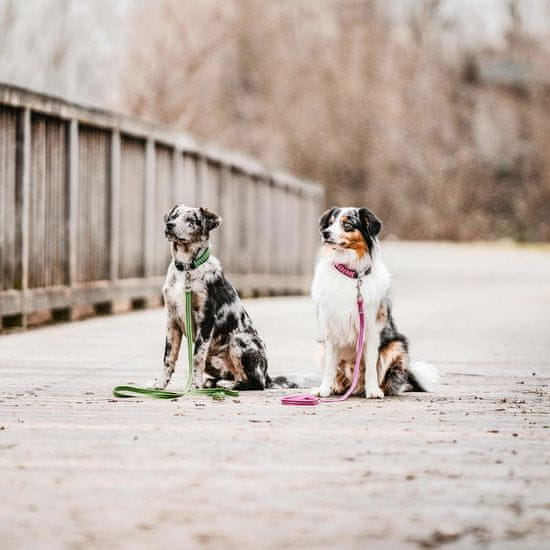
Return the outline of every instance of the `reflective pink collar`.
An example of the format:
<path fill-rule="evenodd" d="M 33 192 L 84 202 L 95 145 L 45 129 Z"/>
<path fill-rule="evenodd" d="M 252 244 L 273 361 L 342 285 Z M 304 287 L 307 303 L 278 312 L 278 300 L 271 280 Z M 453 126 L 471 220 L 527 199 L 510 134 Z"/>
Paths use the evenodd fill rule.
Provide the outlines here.
<path fill-rule="evenodd" d="M 370 266 L 361 274 L 358 272 L 341 263 L 333 263 L 334 267 L 341 273 L 349 278 L 354 279 L 365 276 L 369 274 L 371 270 Z"/>

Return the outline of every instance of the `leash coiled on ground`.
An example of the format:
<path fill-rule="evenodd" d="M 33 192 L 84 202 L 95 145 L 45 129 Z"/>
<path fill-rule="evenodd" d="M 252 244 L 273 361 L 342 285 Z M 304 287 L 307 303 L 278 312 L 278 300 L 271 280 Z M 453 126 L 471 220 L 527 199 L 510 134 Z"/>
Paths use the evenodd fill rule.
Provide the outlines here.
<path fill-rule="evenodd" d="M 216 400 L 222 400 L 226 397 L 238 397 L 239 392 L 235 390 L 231 390 L 223 388 L 204 388 L 178 392 L 160 389 L 138 387 L 129 385 L 121 385 L 113 388 L 113 396 L 119 398 L 130 398 L 142 395 L 158 399 L 176 399 L 181 397 L 190 395 L 209 396 Z"/>

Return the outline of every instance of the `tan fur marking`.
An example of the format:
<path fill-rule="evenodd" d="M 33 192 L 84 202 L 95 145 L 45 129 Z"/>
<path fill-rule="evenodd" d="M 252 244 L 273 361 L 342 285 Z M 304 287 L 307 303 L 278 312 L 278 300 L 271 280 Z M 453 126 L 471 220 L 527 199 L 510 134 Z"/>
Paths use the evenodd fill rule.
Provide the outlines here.
<path fill-rule="evenodd" d="M 388 311 L 387 312 L 387 307 L 385 303 L 381 303 L 377 313 L 376 320 L 377 324 L 385 325 L 387 321 Z"/>
<path fill-rule="evenodd" d="M 337 369 L 335 378 L 334 391 L 335 394 L 343 394 L 350 387 L 353 377 L 353 372 L 355 363 L 355 359 L 349 359 L 340 359 Z M 353 395 L 361 395 L 364 391 L 364 387 L 365 369 L 364 360 L 362 360 L 360 368 L 360 375 L 358 385 Z"/>
<path fill-rule="evenodd" d="M 174 370 L 176 361 L 177 361 L 182 337 L 182 332 L 176 327 L 171 324 L 168 326 L 167 333 L 168 339 L 170 346 L 170 351 L 169 355 L 165 358 L 165 362 L 170 365 L 171 373 Z"/>
<path fill-rule="evenodd" d="M 229 352 L 229 356 L 230 362 L 228 363 L 228 367 L 229 371 L 234 375 L 235 382 L 246 380 L 246 376 L 241 360 L 241 354 L 239 349 L 231 345 Z"/>
<path fill-rule="evenodd" d="M 192 292 L 192 307 L 193 311 L 197 312 L 198 311 L 202 311 L 207 297 L 205 293 L 196 292 Z"/>
<path fill-rule="evenodd" d="M 354 230 L 353 232 L 345 233 L 343 237 L 343 248 L 354 249 L 359 258 L 362 258 L 368 251 L 368 246 L 359 230 Z"/>
<path fill-rule="evenodd" d="M 378 363 L 377 366 L 377 372 L 379 384 L 382 384 L 387 371 L 391 367 L 401 366 L 405 371 L 408 365 L 408 354 L 404 347 L 403 343 L 400 341 L 393 341 L 380 350 Z"/>

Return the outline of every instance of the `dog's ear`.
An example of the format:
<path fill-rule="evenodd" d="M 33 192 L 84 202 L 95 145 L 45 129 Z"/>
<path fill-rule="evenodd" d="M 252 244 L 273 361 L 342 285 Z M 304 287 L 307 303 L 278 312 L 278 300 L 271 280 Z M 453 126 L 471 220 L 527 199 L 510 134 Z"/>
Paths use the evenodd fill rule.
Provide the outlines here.
<path fill-rule="evenodd" d="M 372 238 L 376 237 L 380 232 L 382 228 L 382 224 L 375 214 L 367 208 L 363 207 L 358 210 L 360 221 L 361 221 L 362 229 L 368 233 Z"/>
<path fill-rule="evenodd" d="M 201 207 L 199 208 L 206 232 L 209 232 L 214 229 L 218 227 L 222 222 L 222 218 L 216 213 L 205 208 Z"/>
<path fill-rule="evenodd" d="M 337 207 L 332 207 L 327 210 L 323 213 L 319 219 L 319 230 L 322 230 L 321 231 L 330 225 L 330 220 L 332 216 L 338 209 Z"/>
<path fill-rule="evenodd" d="M 169 219 L 177 208 L 178 208 L 179 205 L 175 204 L 164 216 L 163 219 L 165 223 L 167 223 Z"/>

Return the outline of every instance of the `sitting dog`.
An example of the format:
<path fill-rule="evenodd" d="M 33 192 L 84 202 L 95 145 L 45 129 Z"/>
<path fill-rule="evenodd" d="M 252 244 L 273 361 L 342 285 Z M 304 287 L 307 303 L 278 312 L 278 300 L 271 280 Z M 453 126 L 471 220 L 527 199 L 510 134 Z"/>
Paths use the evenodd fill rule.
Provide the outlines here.
<path fill-rule="evenodd" d="M 211 255 L 199 266 L 196 259 L 205 258 L 209 245 L 209 233 L 221 224 L 221 216 L 204 208 L 194 208 L 176 204 L 165 216 L 165 235 L 170 242 L 172 259 L 167 272 L 163 293 L 167 315 L 167 329 L 162 376 L 151 384 L 154 388 L 166 388 L 174 371 L 182 339 L 185 334 L 185 290 L 187 276 L 192 292 L 192 319 L 194 327 L 194 387 L 213 387 L 217 385 L 242 390 L 261 390 L 273 384 L 267 373 L 268 365 L 264 343 L 258 334 L 236 291 L 224 276 L 219 260 Z M 277 383 L 284 383 L 284 377 L 277 377 Z"/>
<path fill-rule="evenodd" d="M 392 318 L 389 296 L 390 275 L 380 256 L 378 237 L 382 226 L 380 221 L 368 208 L 333 208 L 326 211 L 319 220 L 319 228 L 323 244 L 321 248 L 312 286 L 312 296 L 317 305 L 318 320 L 323 346 L 322 366 L 323 374 L 321 385 L 311 392 L 322 397 L 343 393 L 351 386 L 359 328 L 357 305 L 357 278 L 360 278 L 360 292 L 364 302 L 366 335 L 359 382 L 355 392 L 368 398 L 382 398 L 386 395 L 398 395 L 404 391 L 433 391 L 438 380 L 437 370 L 430 364 L 423 362 L 410 363 L 407 338 L 398 331 Z"/>

